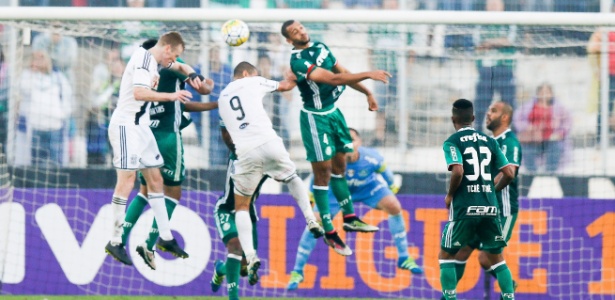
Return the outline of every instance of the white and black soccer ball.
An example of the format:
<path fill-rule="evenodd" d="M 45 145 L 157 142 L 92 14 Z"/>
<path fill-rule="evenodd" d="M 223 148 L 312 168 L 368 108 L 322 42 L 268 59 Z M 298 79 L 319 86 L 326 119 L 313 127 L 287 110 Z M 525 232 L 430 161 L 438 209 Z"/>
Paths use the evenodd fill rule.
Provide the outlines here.
<path fill-rule="evenodd" d="M 249 38 L 250 34 L 250 31 L 246 23 L 240 20 L 236 19 L 232 19 L 224 23 L 221 29 L 222 36 L 225 42 L 229 45 L 234 47 L 239 46 L 246 42 Z"/>

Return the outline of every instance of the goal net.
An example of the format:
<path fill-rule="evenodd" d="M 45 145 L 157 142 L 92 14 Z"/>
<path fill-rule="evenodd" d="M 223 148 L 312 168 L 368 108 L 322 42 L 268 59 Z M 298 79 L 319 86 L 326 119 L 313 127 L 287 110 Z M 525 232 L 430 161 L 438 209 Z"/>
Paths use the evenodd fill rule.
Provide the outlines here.
<path fill-rule="evenodd" d="M 605 45 L 609 22 L 589 22 L 554 14 L 503 14 L 494 18 L 484 14 L 412 14 L 403 20 L 403 13 L 327 11 L 316 17 L 297 11 L 218 11 L 186 14 L 186 21 L 178 21 L 187 10 L 83 10 L 70 19 L 51 9 L 50 16 L 36 9 L 19 17 L 0 15 L 0 39 L 5 60 L 0 66 L 8 81 L 8 106 L 5 147 L 6 163 L 0 162 L 0 294 L 186 295 L 208 296 L 214 260 L 226 258 L 226 250 L 218 235 L 213 216 L 214 203 L 223 190 L 228 152 L 220 137 L 217 112 L 191 113 L 193 124 L 183 130 L 187 178 L 180 208 L 174 213 L 171 225 L 191 256 L 181 261 L 157 252 L 158 271 L 148 270 L 133 249 L 145 239 L 154 214 L 146 212 L 135 226 L 127 245 L 136 267 L 125 266 L 107 257 L 103 250 L 111 231 L 112 219 L 109 205 L 115 180 L 106 128 L 117 99 L 119 80 L 131 52 L 145 40 L 173 30 L 180 32 L 187 43 L 182 59 L 216 84 L 213 93 L 192 101 L 216 101 L 221 89 L 232 80 L 232 68 L 243 60 L 253 63 L 264 77 L 281 80 L 288 69 L 291 50 L 279 30 L 287 16 L 311 18 L 304 23 L 312 39 L 326 43 L 340 64 L 353 72 L 383 69 L 394 75 L 388 85 L 369 81 L 363 82 L 379 102 L 379 112 L 369 112 L 365 96 L 348 87 L 338 102 L 349 126 L 358 130 L 365 146 L 377 148 L 393 171 L 401 175 L 404 182 L 399 194 L 411 254 L 424 269 L 424 275 L 414 275 L 396 268 L 398 254 L 387 224 L 388 214 L 357 203 L 357 212 L 366 221 L 382 228 L 377 234 L 341 234 L 355 252 L 347 260 L 330 252 L 320 240 L 305 269 L 305 280 L 296 291 L 286 291 L 305 221 L 282 185 L 268 181 L 259 200 L 259 254 L 264 260 L 260 281 L 255 287 L 241 280 L 240 295 L 263 297 L 352 297 L 438 299 L 440 295 L 438 256 L 441 230 L 448 217 L 442 201 L 449 183 L 441 143 L 455 131 L 450 119 L 452 101 L 463 97 L 475 102 L 475 127 L 491 134 L 484 121 L 492 101 L 504 101 L 514 106 L 513 129 L 522 141 L 524 159 L 520 169 L 520 209 L 517 224 L 505 255 L 522 299 L 612 299 L 615 295 L 615 235 L 609 230 L 615 223 L 615 159 L 613 115 L 604 103 L 608 66 L 600 58 L 612 56 L 614 39 Z M 300 94 L 296 91 L 268 96 L 264 102 L 274 125 L 303 176 L 310 172 L 299 128 Z M 485 276 L 473 254 L 457 290 L 462 297 L 477 299 L 488 293 L 494 300 L 499 289 L 495 283 L 485 289 Z M 225 45 L 220 34 L 220 25 L 230 17 L 244 19 L 252 31 L 249 41 L 238 48 Z M 558 22 L 527 21 L 555 18 Z M 580 14 L 589 19 L 602 17 Z"/>

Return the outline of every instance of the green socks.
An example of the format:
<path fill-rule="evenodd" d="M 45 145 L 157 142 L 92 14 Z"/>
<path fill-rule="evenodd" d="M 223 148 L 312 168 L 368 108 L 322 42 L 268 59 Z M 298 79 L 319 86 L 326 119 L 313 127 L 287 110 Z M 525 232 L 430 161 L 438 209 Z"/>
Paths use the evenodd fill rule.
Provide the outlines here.
<path fill-rule="evenodd" d="M 326 232 L 330 232 L 335 230 L 332 223 L 332 216 L 330 215 L 330 211 L 328 197 L 328 191 L 329 187 L 317 186 L 313 185 L 313 193 L 316 204 L 321 217 L 323 227 Z"/>
<path fill-rule="evenodd" d="M 159 236 L 159 233 L 157 224 L 155 219 L 154 219 L 151 230 L 150 231 L 148 239 L 146 241 L 147 246 L 148 250 L 153 251 L 154 247 Z M 167 211 L 169 219 L 170 220 L 174 210 L 178 203 L 178 201 L 174 199 L 166 197 L 165 198 L 165 204 Z"/>
<path fill-rule="evenodd" d="M 456 260 L 455 263 L 456 278 L 458 283 L 460 281 L 464 273 L 466 265 L 466 262 L 464 261 L 460 261 Z"/>
<path fill-rule="evenodd" d="M 130 201 L 130 204 L 127 209 L 124 221 L 122 237 L 121 237 L 123 245 L 127 245 L 127 240 L 130 233 L 134 225 L 137 221 L 142 213 L 145 207 L 148 203 L 147 198 L 143 194 L 139 193 Z"/>
<path fill-rule="evenodd" d="M 332 174 L 330 181 L 330 186 L 340 206 L 344 216 L 351 215 L 355 215 L 353 204 L 349 190 L 346 178 L 341 175 Z"/>
<path fill-rule="evenodd" d="M 510 271 L 504 261 L 493 266 L 492 267 L 492 272 L 497 279 L 499 285 L 502 292 L 503 299 L 514 299 L 514 289 L 512 276 Z"/>
<path fill-rule="evenodd" d="M 457 283 L 456 268 L 456 264 L 452 261 L 440 262 L 440 281 L 442 286 L 443 298 L 447 300 L 452 300 L 450 299 L 456 300 L 456 287 Z"/>
<path fill-rule="evenodd" d="M 238 285 L 240 274 L 241 261 L 241 257 L 236 257 L 235 255 L 229 254 L 225 264 L 226 268 L 225 270 L 227 278 L 227 283 L 229 300 L 239 299 L 238 292 Z"/>

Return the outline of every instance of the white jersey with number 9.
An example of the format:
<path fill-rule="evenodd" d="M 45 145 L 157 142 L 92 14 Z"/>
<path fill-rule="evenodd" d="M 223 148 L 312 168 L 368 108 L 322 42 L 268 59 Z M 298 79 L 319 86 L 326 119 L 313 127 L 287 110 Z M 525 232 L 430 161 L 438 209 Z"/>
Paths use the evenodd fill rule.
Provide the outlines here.
<path fill-rule="evenodd" d="M 263 99 L 266 94 L 277 90 L 279 83 L 259 76 L 252 76 L 232 81 L 227 87 L 222 90 L 218 102 L 218 107 L 220 116 L 235 145 L 236 150 L 236 154 L 240 157 L 248 151 L 279 137 L 273 128 L 272 123 L 263 105 Z"/>

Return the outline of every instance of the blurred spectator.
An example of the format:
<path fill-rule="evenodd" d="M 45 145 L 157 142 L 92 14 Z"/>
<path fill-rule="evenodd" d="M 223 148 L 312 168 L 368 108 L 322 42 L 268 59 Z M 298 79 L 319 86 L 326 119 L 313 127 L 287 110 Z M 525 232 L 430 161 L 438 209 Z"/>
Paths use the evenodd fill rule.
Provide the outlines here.
<path fill-rule="evenodd" d="M 602 114 L 600 108 L 600 95 L 599 91 L 600 83 L 600 66 L 601 68 L 600 58 L 602 38 L 602 31 L 598 30 L 591 35 L 587 48 L 588 56 L 592 65 L 594 80 L 598 85 L 594 92 L 594 100 L 591 109 L 593 111 L 597 111 L 597 129 L 596 133 L 597 139 L 597 144 L 601 144 L 601 126 Z M 609 82 L 608 105 L 608 122 L 609 126 L 608 135 L 610 137 L 609 142 L 610 145 L 615 145 L 615 62 L 615 31 L 611 31 L 607 33 L 608 37 Z M 615 6 L 612 7 L 615 13 Z"/>
<path fill-rule="evenodd" d="M 21 101 L 19 105 L 19 119 L 16 137 L 15 166 L 29 166 L 33 164 L 38 166 L 51 167 L 65 166 L 68 162 L 68 152 L 65 148 L 67 137 L 67 124 L 73 109 L 74 102 L 72 88 L 64 74 L 53 69 L 49 55 L 43 51 L 33 51 L 31 61 L 30 68 L 23 71 L 20 80 Z"/>
<path fill-rule="evenodd" d="M 542 11 L 549 12 L 553 11 L 554 8 L 553 3 L 554 0 L 524 0 L 520 8 L 524 11 Z"/>
<path fill-rule="evenodd" d="M 328 8 L 329 0 L 276 0 L 278 9 L 279 8 L 304 9 L 324 9 Z M 355 2 L 362 1 L 360 0 L 344 0 L 344 2 L 348 1 Z M 368 1 L 379 1 L 377 0 L 365 0 Z"/>
<path fill-rule="evenodd" d="M 217 102 L 221 91 L 228 85 L 232 78 L 232 69 L 230 65 L 222 60 L 219 46 L 214 46 L 209 51 L 209 73 L 204 73 L 200 65 L 193 66 L 196 73 L 203 74 L 214 81 L 214 87 L 212 91 L 209 95 L 209 102 Z M 226 166 L 228 161 L 228 150 L 226 146 L 222 141 L 219 125 L 220 119 L 218 109 L 209 111 L 209 123 L 207 129 L 209 132 L 209 144 L 205 146 L 209 147 L 209 160 L 210 166 Z M 192 112 L 190 115 L 196 128 L 199 144 L 203 145 L 203 139 L 202 132 L 203 128 L 201 112 Z M 192 101 L 202 101 L 203 98 L 193 89 L 189 85 L 185 87 L 193 94 Z"/>
<path fill-rule="evenodd" d="M 284 117 L 289 113 L 289 98 L 284 96 L 282 93 L 271 93 L 263 98 L 263 103 L 270 116 L 274 129 L 283 140 L 285 146 L 288 150 L 290 146 L 290 135 L 287 124 L 285 124 L 286 119 Z M 259 71 L 259 75 L 269 79 L 279 81 L 283 80 L 282 76 L 273 73 L 273 66 L 271 58 L 267 54 L 263 53 L 258 56 L 257 64 L 256 66 Z M 286 92 L 285 94 L 290 94 L 290 92 Z"/>
<path fill-rule="evenodd" d="M 474 10 L 476 5 L 475 0 L 438 0 L 438 9 L 440 10 L 457 11 L 467 11 Z"/>
<path fill-rule="evenodd" d="M 44 51 L 50 55 L 52 62 L 52 67 L 56 70 L 62 72 L 71 83 L 74 82 L 74 67 L 78 59 L 78 43 L 74 37 L 64 36 L 57 32 L 46 32 L 44 33 L 40 33 L 35 36 L 32 41 L 32 51 Z M 61 26 L 58 24 L 52 24 L 52 26 Z"/>
<path fill-rule="evenodd" d="M 516 39 L 517 29 L 515 25 L 482 25 L 477 27 L 474 36 L 474 43 L 477 55 L 480 59 L 477 60 L 477 65 L 479 77 L 476 89 L 475 109 L 476 127 L 481 131 L 484 127 L 484 122 L 486 111 L 493 100 L 495 92 L 499 93 L 501 100 L 511 105 L 514 110 L 515 106 L 516 89 L 514 76 L 515 62 L 513 57 L 515 50 L 514 43 Z M 504 4 L 503 0 L 486 0 L 486 11 L 504 11 Z"/>
<path fill-rule="evenodd" d="M 539 85 L 536 91 L 536 97 L 532 100 L 525 103 L 515 112 L 514 121 L 518 133 L 518 137 L 524 150 L 524 158 L 523 163 L 526 169 L 531 172 L 538 171 L 540 163 L 543 162 L 546 173 L 552 173 L 556 171 L 560 165 L 562 158 L 570 149 L 569 133 L 572 127 L 572 119 L 569 111 L 554 97 L 551 84 L 545 83 Z"/>
<path fill-rule="evenodd" d="M 119 95 L 119 91 L 121 79 L 124 69 L 124 64 L 120 57 L 119 49 L 112 49 L 106 52 L 107 56 L 105 61 L 96 65 L 92 74 L 90 92 L 91 90 L 91 100 L 89 110 L 89 117 L 87 123 L 87 165 L 106 165 L 109 148 L 107 133 L 108 122 Z"/>
<path fill-rule="evenodd" d="M 392 133 L 396 132 L 396 125 L 398 101 L 397 85 L 399 63 L 405 63 L 405 60 L 398 63 L 399 55 L 404 52 L 404 46 L 402 37 L 400 34 L 402 25 L 392 24 L 376 24 L 369 27 L 369 44 L 374 47 L 369 49 L 370 65 L 370 69 L 386 70 L 392 74 L 388 84 L 383 84 L 376 81 L 374 90 L 379 108 L 376 114 L 376 125 L 373 142 L 371 143 L 375 146 L 384 146 L 387 133 Z M 395 10 L 399 9 L 398 0 L 383 0 L 383 9 L 388 9 Z"/>
<path fill-rule="evenodd" d="M 210 0 L 209 3 L 209 7 L 212 8 L 249 8 L 250 6 L 250 0 Z M 279 0 L 274 0 L 277 1 Z"/>
<path fill-rule="evenodd" d="M 446 28 L 444 40 L 444 47 L 450 50 L 459 51 L 469 51 L 473 46 L 473 39 L 472 35 L 473 31 L 473 26 L 465 25 L 447 25 Z M 475 10 L 476 6 L 475 0 L 438 0 L 438 10 L 457 11 L 466 11 Z"/>
<path fill-rule="evenodd" d="M 8 67 L 5 61 L 3 50 L 0 44 L 0 137 L 1 151 L 6 151 L 6 143 L 8 134 L 7 130 L 8 124 L 8 94 L 9 90 L 8 79 Z"/>

